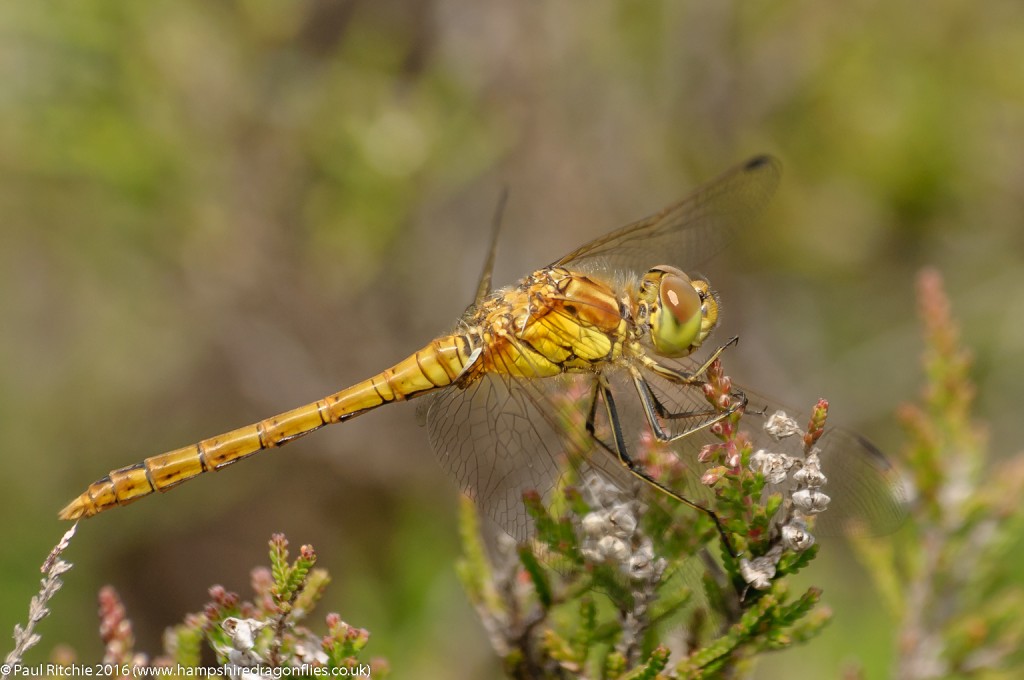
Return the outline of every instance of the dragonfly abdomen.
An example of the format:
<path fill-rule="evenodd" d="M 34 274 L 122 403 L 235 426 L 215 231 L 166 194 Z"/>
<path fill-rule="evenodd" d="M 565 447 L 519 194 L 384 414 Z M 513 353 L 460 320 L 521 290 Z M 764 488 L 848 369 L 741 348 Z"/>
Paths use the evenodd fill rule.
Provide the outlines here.
<path fill-rule="evenodd" d="M 166 491 L 205 472 L 218 470 L 265 449 L 277 447 L 329 424 L 349 419 L 387 403 L 409 399 L 451 384 L 472 360 L 475 348 L 470 336 L 450 335 L 436 340 L 394 366 L 368 379 L 330 396 L 250 425 L 206 439 L 191 445 L 147 458 L 142 462 L 115 470 L 95 482 L 61 511 L 60 518 L 72 520 L 95 515 L 109 508 L 130 503 L 156 491 Z"/>

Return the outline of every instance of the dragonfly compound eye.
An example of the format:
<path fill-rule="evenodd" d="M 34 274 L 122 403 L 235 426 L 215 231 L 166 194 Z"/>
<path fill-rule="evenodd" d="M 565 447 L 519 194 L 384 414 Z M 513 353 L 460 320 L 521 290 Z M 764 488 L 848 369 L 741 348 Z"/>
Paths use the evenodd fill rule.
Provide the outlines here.
<path fill-rule="evenodd" d="M 652 301 L 650 316 L 651 337 L 657 351 L 664 356 L 671 357 L 686 356 L 695 350 L 709 333 L 717 320 L 717 306 L 706 282 L 701 280 L 692 280 L 683 272 L 673 267 L 660 266 L 651 270 L 647 276 L 657 281 L 657 299 Z"/>

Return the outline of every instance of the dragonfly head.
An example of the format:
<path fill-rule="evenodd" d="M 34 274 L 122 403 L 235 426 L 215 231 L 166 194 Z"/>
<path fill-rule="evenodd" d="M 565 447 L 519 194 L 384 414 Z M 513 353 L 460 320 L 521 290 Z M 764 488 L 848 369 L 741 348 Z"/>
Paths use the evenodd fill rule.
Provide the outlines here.
<path fill-rule="evenodd" d="M 646 318 L 650 331 L 651 339 L 657 352 L 666 358 L 687 356 L 697 349 L 710 333 L 718 321 L 718 304 L 707 281 L 700 279 L 692 279 L 679 269 L 666 265 L 661 265 L 651 269 L 645 275 L 640 286 L 639 311 L 641 319 Z"/>

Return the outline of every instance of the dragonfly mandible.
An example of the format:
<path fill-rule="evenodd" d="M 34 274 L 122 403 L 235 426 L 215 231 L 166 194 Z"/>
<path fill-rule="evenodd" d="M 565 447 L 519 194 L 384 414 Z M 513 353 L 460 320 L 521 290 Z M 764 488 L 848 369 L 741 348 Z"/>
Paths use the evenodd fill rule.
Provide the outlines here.
<path fill-rule="evenodd" d="M 458 322 L 454 332 L 437 338 L 402 361 L 353 386 L 298 408 L 110 472 L 61 510 L 61 519 L 76 520 L 170 489 L 205 472 L 218 470 L 265 449 L 278 447 L 330 424 L 346 421 L 388 403 L 422 397 L 431 446 L 445 468 L 486 513 L 511 535 L 522 540 L 530 531 L 522 500 L 524 491 L 552 492 L 580 438 L 597 442 L 582 463 L 615 479 L 637 479 L 719 521 L 706 506 L 660 484 L 631 458 L 611 384 L 626 385 L 642 415 L 631 418 L 661 441 L 684 442 L 730 413 L 709 406 L 701 391 L 704 371 L 725 346 L 717 348 L 705 362 L 692 359 L 718 323 L 718 301 L 707 280 L 684 273 L 722 249 L 749 225 L 775 192 L 780 176 L 780 162 L 769 156 L 758 156 L 738 165 L 664 210 L 592 241 L 509 287 L 490 291 L 490 257 L 475 301 Z M 890 530 L 901 520 L 900 482 L 883 455 L 858 436 L 833 427 L 819 440 L 823 465 L 841 470 L 831 488 L 836 501 L 829 517 L 853 516 L 878 533 Z M 773 405 L 737 387 L 731 408 L 741 408 L 752 398 L 758 405 L 754 413 L 767 413 Z M 579 396 L 570 401 L 581 416 L 575 433 L 558 414 L 567 394 Z M 597 437 L 597 419 L 604 419 L 604 438 Z"/>

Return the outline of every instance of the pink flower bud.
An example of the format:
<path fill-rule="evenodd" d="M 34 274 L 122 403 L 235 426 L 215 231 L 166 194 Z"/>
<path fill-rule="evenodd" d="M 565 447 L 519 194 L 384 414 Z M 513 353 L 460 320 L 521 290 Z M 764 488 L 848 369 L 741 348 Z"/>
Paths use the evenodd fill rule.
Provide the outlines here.
<path fill-rule="evenodd" d="M 712 486 L 718 482 L 726 473 L 726 468 L 719 466 L 720 467 L 711 468 L 703 474 L 700 481 L 704 486 Z"/>
<path fill-rule="evenodd" d="M 713 461 L 717 456 L 722 446 L 718 444 L 707 444 L 702 447 L 697 457 L 699 462 L 706 463 Z"/>

